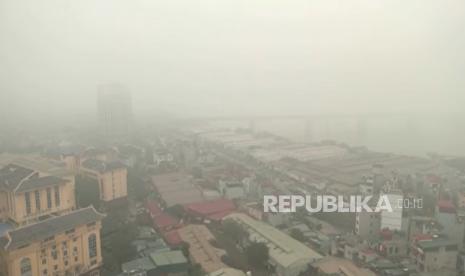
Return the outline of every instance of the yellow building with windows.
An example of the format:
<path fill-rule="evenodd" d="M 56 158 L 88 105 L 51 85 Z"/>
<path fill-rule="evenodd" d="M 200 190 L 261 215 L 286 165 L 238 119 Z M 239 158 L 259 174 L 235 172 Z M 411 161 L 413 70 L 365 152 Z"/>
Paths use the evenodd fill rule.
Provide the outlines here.
<path fill-rule="evenodd" d="M 64 178 L 48 175 L 44 175 L 34 170 L 13 164 L 10 164 L 0 169 L 0 220 L 9 220 L 18 225 L 24 225 L 35 222 L 48 217 L 63 214 L 71 211 L 75 209 L 74 178 Z"/>
<path fill-rule="evenodd" d="M 74 211 L 64 215 L 44 220 L 38 223 L 32 224 L 10 231 L 4 236 L 0 238 L 0 276 L 38 276 L 61 275 L 98 275 L 98 269 L 102 264 L 102 259 L 100 243 L 100 237 L 101 221 L 104 216 L 96 211 L 93 207 L 89 207 Z"/>
<path fill-rule="evenodd" d="M 80 172 L 86 176 L 95 179 L 98 183 L 100 195 L 100 199 L 105 202 L 108 202 L 119 199 L 123 199 L 127 197 L 127 168 L 122 162 L 114 161 L 109 162 L 95 159 L 89 159 L 82 162 Z"/>

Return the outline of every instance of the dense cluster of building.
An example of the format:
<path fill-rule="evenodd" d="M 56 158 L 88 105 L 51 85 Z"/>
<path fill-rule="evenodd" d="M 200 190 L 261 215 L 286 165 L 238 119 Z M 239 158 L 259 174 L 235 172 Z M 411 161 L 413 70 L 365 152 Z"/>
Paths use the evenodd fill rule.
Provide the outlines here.
<path fill-rule="evenodd" d="M 457 275 L 465 272 L 464 238 L 465 234 L 465 193 L 462 189 L 464 177 L 463 170 L 450 166 L 440 158 L 423 158 L 376 152 L 329 141 L 311 144 L 297 144 L 266 133 L 257 133 L 247 130 L 220 130 L 203 127 L 168 131 L 134 144 L 116 144 L 110 147 L 94 147 L 78 145 L 58 145 L 34 154 L 0 154 L 0 276 L 93 275 L 175 276 L 190 275 L 229 276 L 261 275 L 294 276 L 306 275 L 393 276 Z M 383 195 L 396 205 L 392 211 L 345 213 L 287 213 L 263 212 L 263 195 L 336 195 L 348 200 L 351 195 L 373 196 L 370 205 Z M 104 250 L 110 254 L 113 247 L 111 235 L 118 231 L 118 219 L 107 218 L 122 207 L 137 219 L 122 218 L 128 224 L 134 224 L 138 234 L 130 241 L 131 255 L 106 268 Z M 81 206 L 76 179 L 84 179 L 93 186 L 98 199 L 97 205 Z M 265 265 L 258 267 L 244 260 L 248 248 L 256 244 L 263 244 L 268 252 Z M 242 239 L 238 241 L 225 234 L 230 223 L 241 229 Z M 141 188 L 127 182 L 130 173 L 142 181 Z M 134 190 L 142 188 L 142 192 L 136 195 Z"/>
<path fill-rule="evenodd" d="M 204 128 L 194 128 L 189 131 L 200 148 L 208 148 L 222 158 L 245 168 L 254 168 L 254 179 L 261 179 L 258 190 L 259 194 L 340 195 L 347 199 L 352 195 L 368 195 L 376 199 L 383 194 L 395 205 L 392 212 L 384 211 L 376 213 L 360 212 L 353 214 L 331 214 L 317 215 L 307 214 L 296 221 L 289 215 L 262 213 L 258 196 L 255 203 L 249 195 L 236 197 L 241 201 L 241 208 L 249 217 L 264 220 L 269 224 L 289 230 L 298 228 L 305 238 L 306 245 L 318 251 L 322 255 L 334 258 L 313 262 L 316 267 L 330 267 L 322 264 L 328 262 L 351 263 L 345 267 L 356 267 L 365 271 L 356 273 L 328 270 L 327 274 L 336 273 L 343 275 L 375 275 L 370 273 L 385 275 L 454 275 L 465 272 L 463 248 L 465 233 L 463 194 L 464 171 L 449 166 L 440 158 L 422 158 L 386 153 L 372 152 L 364 148 L 347 146 L 330 141 L 314 144 L 296 144 L 265 133 L 255 133 L 245 130 L 231 130 Z M 326 231 L 317 218 L 329 221 L 341 231 Z M 224 186 L 219 181 L 218 191 Z M 273 218 L 277 218 L 278 223 L 273 223 Z"/>
<path fill-rule="evenodd" d="M 37 275 L 43 276 L 52 275 L 98 275 L 102 262 L 102 257 L 100 231 L 104 215 L 91 206 L 78 206 L 76 198 L 75 176 L 89 176 L 93 178 L 103 205 L 115 201 L 125 199 L 127 195 L 127 168 L 117 160 L 104 160 L 88 154 L 93 150 L 89 149 L 72 153 L 32 155 L 21 155 L 1 154 L 0 160 L 0 275 L 8 276 Z"/>

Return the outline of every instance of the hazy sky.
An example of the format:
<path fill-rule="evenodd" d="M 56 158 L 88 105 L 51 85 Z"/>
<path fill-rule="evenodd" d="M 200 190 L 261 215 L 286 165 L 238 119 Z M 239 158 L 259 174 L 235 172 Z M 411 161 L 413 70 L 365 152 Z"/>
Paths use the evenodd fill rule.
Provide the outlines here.
<path fill-rule="evenodd" d="M 132 92 L 135 114 L 167 113 L 191 115 L 350 113 L 385 112 L 438 112 L 461 111 L 465 102 L 465 0 L 307 0 L 162 0 L 0 0 L 0 106 L 5 117 L 20 118 L 64 117 L 64 110 L 74 116 L 82 114 L 96 114 L 96 88 L 98 84 L 117 81 L 126 84 Z"/>

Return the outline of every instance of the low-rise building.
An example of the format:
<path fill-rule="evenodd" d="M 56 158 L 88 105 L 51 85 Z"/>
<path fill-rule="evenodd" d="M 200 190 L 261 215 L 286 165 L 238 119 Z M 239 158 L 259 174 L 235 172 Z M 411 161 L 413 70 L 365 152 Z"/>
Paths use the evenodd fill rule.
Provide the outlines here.
<path fill-rule="evenodd" d="M 152 176 L 152 182 L 155 189 L 160 195 L 163 203 L 162 205 L 167 207 L 171 207 L 177 205 L 182 205 L 192 203 L 200 202 L 205 201 L 200 190 L 192 181 L 192 177 L 185 173 L 177 173 L 166 173 Z"/>
<path fill-rule="evenodd" d="M 396 230 L 400 231 L 403 230 L 403 209 L 401 204 L 398 204 L 403 202 L 403 195 L 399 192 L 395 191 L 384 194 L 391 205 L 392 210 L 381 210 L 381 229 L 385 229 Z"/>
<path fill-rule="evenodd" d="M 456 265 L 458 253 L 458 247 L 456 243 L 444 237 L 433 236 L 433 237 L 426 239 L 427 238 L 414 242 L 413 247 L 411 251 L 411 255 L 417 265 L 418 271 L 423 272 L 429 272 L 438 270 L 443 269 L 456 269 Z"/>
<path fill-rule="evenodd" d="M 155 265 L 157 274 L 155 275 L 178 276 L 188 276 L 188 271 L 189 265 L 188 261 L 183 254 L 181 250 L 172 250 L 174 251 L 169 251 L 150 254 L 150 258 Z"/>
<path fill-rule="evenodd" d="M 228 267 L 222 262 L 222 258 L 226 253 L 225 251 L 214 247 L 211 243 L 215 238 L 205 225 L 189 225 L 179 229 L 178 232 L 182 240 L 190 245 L 189 248 L 189 256 L 192 263 L 199 264 L 206 273 L 210 273 L 218 270 L 222 268 Z"/>
<path fill-rule="evenodd" d="M 230 181 L 220 180 L 219 183 L 219 188 L 220 192 L 225 198 L 230 199 L 237 199 L 245 197 L 245 189 L 243 183 L 242 183 L 238 181 Z"/>
<path fill-rule="evenodd" d="M 403 235 L 394 234 L 387 238 L 386 238 L 382 240 L 378 243 L 377 249 L 380 255 L 390 258 L 397 257 L 407 257 L 408 255 L 408 246 L 407 237 Z"/>
<path fill-rule="evenodd" d="M 379 212 L 367 212 L 361 211 L 363 212 L 357 212 L 355 218 L 355 233 L 361 237 L 365 238 L 369 238 L 374 237 L 378 235 L 381 227 L 381 217 Z"/>
<path fill-rule="evenodd" d="M 279 230 L 265 223 L 256 220 L 244 214 L 236 213 L 223 218 L 226 220 L 231 219 L 240 225 L 243 229 L 247 231 L 249 235 L 249 240 L 253 242 L 263 242 L 269 249 L 269 263 L 274 269 L 277 275 L 282 276 L 296 276 L 308 269 L 308 265 L 313 262 L 322 258 L 322 256 L 313 250 Z"/>
<path fill-rule="evenodd" d="M 157 274 L 156 267 L 150 257 L 145 257 L 137 259 L 121 264 L 121 268 L 123 275 L 138 276 L 156 276 Z"/>
<path fill-rule="evenodd" d="M 435 217 L 437 221 L 442 229 L 441 232 L 447 236 L 450 240 L 454 241 L 458 245 L 459 249 L 462 249 L 464 244 L 465 228 L 465 222 L 464 218 L 458 215 L 456 207 L 452 201 L 440 200 L 437 204 L 435 213 Z"/>
<path fill-rule="evenodd" d="M 376 274 L 368 269 L 362 268 L 357 267 L 352 261 L 346 259 L 329 256 L 321 259 L 311 265 L 317 270 L 318 274 L 316 275 L 333 275 L 354 276 L 376 276 Z"/>
<path fill-rule="evenodd" d="M 98 275 L 98 269 L 102 264 L 102 258 L 100 244 L 100 234 L 102 214 L 98 213 L 93 207 L 89 207 L 74 211 L 65 215 L 52 218 L 9 231 L 6 235 L 0 238 L 0 274 L 7 276 L 65 275 Z"/>
<path fill-rule="evenodd" d="M 210 276 L 245 276 L 247 275 L 243 272 L 239 270 L 231 268 L 222 268 L 207 275 Z"/>
<path fill-rule="evenodd" d="M 197 220 L 220 221 L 225 216 L 231 213 L 236 209 L 235 205 L 233 201 L 226 199 L 222 198 L 220 199 L 202 202 L 188 204 L 184 205 L 185 211 L 193 218 Z"/>
<path fill-rule="evenodd" d="M 81 166 L 81 173 L 86 176 L 96 180 L 99 188 L 100 198 L 103 202 L 108 202 L 119 199 L 125 199 L 127 196 L 127 168 L 122 162 L 116 161 L 111 161 L 109 162 L 96 159 L 86 159 Z"/>
<path fill-rule="evenodd" d="M 12 164 L 10 164 L 0 169 L 0 220 L 10 220 L 19 225 L 23 225 L 37 221 L 51 215 L 57 215 L 72 211 L 75 207 L 74 178 L 64 178 L 48 175 L 43 175 L 35 170 Z"/>

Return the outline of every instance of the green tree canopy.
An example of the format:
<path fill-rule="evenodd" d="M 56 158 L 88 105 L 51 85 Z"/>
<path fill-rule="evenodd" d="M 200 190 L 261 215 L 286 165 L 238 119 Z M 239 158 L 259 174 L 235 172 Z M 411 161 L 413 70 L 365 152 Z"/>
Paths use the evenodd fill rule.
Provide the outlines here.
<path fill-rule="evenodd" d="M 245 250 L 248 262 L 250 266 L 257 268 L 261 268 L 265 267 L 268 261 L 269 257 L 269 250 L 267 246 L 263 243 L 255 242 L 249 245 Z"/>
<path fill-rule="evenodd" d="M 305 237 L 303 233 L 300 229 L 295 228 L 291 230 L 290 235 L 293 238 L 297 240 L 303 242 L 301 241 L 305 241 L 306 238 Z"/>
<path fill-rule="evenodd" d="M 230 219 L 228 219 L 223 223 L 222 228 L 225 235 L 229 237 L 237 243 L 241 243 L 243 240 L 248 239 L 248 233 L 236 222 Z"/>

